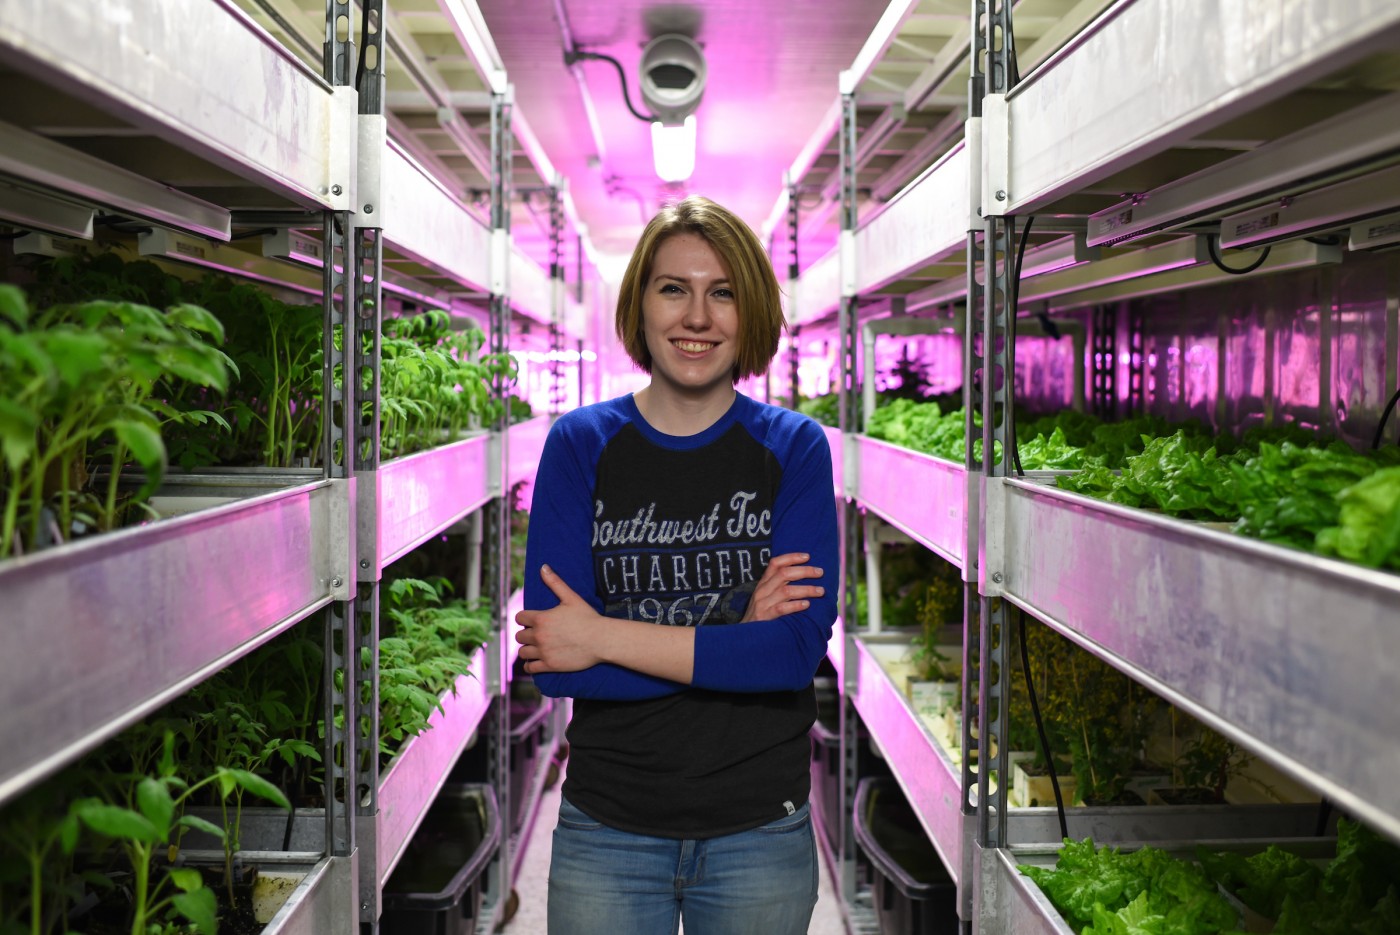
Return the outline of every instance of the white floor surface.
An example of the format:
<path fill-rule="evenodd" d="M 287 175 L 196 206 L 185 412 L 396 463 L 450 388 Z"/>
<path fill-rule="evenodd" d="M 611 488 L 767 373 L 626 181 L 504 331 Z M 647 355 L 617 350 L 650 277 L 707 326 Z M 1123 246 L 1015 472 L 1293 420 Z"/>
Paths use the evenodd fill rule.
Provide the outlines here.
<path fill-rule="evenodd" d="M 504 935 L 547 935 L 546 914 L 547 882 L 552 833 L 557 822 L 561 781 L 552 788 L 544 791 L 532 833 L 525 845 L 525 857 L 515 887 L 519 900 L 519 909 L 503 930 Z M 822 861 L 819 897 L 809 929 L 809 935 L 846 935 L 838 894 L 832 885 L 831 872 L 818 848 L 819 857 Z M 644 933 L 619 933 L 619 935 L 644 935 Z"/>

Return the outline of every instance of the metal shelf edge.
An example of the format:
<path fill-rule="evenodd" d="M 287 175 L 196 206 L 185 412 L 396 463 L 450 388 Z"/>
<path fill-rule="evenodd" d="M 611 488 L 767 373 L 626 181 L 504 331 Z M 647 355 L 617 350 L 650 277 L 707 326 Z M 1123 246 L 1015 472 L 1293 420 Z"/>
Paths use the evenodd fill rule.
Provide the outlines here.
<path fill-rule="evenodd" d="M 0 770 L 1 802 L 328 603 L 334 570 L 345 566 L 333 556 L 332 501 L 339 493 L 330 483 L 322 481 L 53 549 L 0 565 L 0 588 L 6 595 L 0 673 L 0 694 L 10 714 L 0 727 L 4 760 Z"/>
<path fill-rule="evenodd" d="M 1399 576 L 1377 572 L 1022 482 L 1009 482 L 1006 500 L 1006 597 L 1072 639 L 1391 836 L 1400 838 L 1400 792 L 1389 778 L 1400 765 L 1400 723 L 1379 699 L 1400 696 L 1400 673 L 1380 660 L 1400 660 Z M 1345 677 L 1345 673 L 1374 673 L 1368 678 Z"/>
<path fill-rule="evenodd" d="M 309 207 L 331 207 L 330 186 L 333 180 L 348 186 L 349 177 L 332 179 L 337 172 L 332 147 L 338 123 L 348 135 L 353 114 L 324 82 L 313 76 L 295 57 L 271 45 L 243 18 L 172 0 L 111 0 L 97 17 L 82 0 L 3 0 L 0 4 L 0 44 L 41 70 L 44 79 L 107 111 L 151 129 L 166 140 L 197 151 L 246 178 L 279 191 Z M 184 66 L 191 61 L 201 65 L 194 73 Z"/>
<path fill-rule="evenodd" d="M 263 935 L 349 935 L 359 929 L 355 903 L 355 856 L 322 859 L 291 893 L 287 901 L 263 929 Z"/>
<path fill-rule="evenodd" d="M 441 698 L 442 709 L 431 716 L 428 730 L 410 740 L 395 759 L 379 783 L 375 836 L 375 877 L 382 889 L 447 778 L 452 767 L 479 726 L 492 700 L 485 681 L 487 663 L 484 648 L 472 655 L 471 674 L 457 678 L 455 693 L 445 693 Z"/>
<path fill-rule="evenodd" d="M 938 746 L 863 640 L 854 640 L 857 656 L 858 688 L 853 698 L 856 708 L 877 743 L 954 881 L 958 881 L 962 871 L 961 773 Z"/>
<path fill-rule="evenodd" d="M 358 536 L 362 560 L 369 560 L 364 550 L 374 549 L 374 565 L 381 569 L 487 502 L 491 496 L 491 435 L 482 433 L 446 445 L 385 462 L 378 471 L 358 474 L 361 525 Z"/>
<path fill-rule="evenodd" d="M 967 471 L 962 465 L 862 435 L 854 436 L 857 449 L 857 500 L 892 525 L 955 565 L 963 566 L 967 535 Z M 913 499 L 906 494 L 911 490 L 920 490 L 924 495 Z"/>

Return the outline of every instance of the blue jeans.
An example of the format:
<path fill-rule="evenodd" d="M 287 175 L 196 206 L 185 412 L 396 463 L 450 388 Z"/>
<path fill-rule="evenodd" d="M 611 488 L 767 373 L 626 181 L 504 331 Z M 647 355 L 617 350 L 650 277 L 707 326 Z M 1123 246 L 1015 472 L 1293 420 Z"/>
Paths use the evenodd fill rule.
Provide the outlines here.
<path fill-rule="evenodd" d="M 634 834 L 612 829 L 591 818 L 563 799 L 554 836 L 549 878 L 548 935 L 675 935 L 683 917 L 686 935 L 800 935 L 806 933 L 818 895 L 818 867 L 809 805 L 802 806 L 794 814 L 750 831 L 709 839 L 683 840 Z"/>

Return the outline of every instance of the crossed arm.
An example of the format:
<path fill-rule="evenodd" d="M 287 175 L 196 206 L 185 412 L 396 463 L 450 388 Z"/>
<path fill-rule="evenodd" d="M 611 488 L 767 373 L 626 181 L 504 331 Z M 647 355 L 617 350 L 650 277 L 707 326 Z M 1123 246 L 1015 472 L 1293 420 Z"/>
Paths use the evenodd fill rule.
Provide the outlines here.
<path fill-rule="evenodd" d="M 604 662 L 680 684 L 691 685 L 694 672 L 696 629 L 689 627 L 658 626 L 652 623 L 611 618 L 600 615 L 547 565 L 541 566 L 541 580 L 561 602 L 554 609 L 520 611 L 515 618 L 522 628 L 514 637 L 522 645 L 519 654 L 527 674 L 575 672 Z M 824 587 L 799 583 L 823 575 L 823 569 L 806 564 L 810 557 L 806 553 L 789 553 L 771 558 L 755 589 L 742 623 L 771 620 L 807 609 L 811 599 L 824 596 Z"/>

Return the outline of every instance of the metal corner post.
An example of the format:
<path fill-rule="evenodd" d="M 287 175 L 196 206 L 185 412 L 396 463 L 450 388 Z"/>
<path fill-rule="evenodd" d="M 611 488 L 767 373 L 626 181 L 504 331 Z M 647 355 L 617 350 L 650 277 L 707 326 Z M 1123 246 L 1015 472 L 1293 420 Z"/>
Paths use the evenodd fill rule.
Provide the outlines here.
<path fill-rule="evenodd" d="M 839 306 L 839 426 L 843 436 L 859 431 L 857 317 L 858 301 L 854 286 L 855 278 L 853 245 L 857 221 L 857 195 L 855 183 L 855 156 L 857 132 L 857 105 L 854 89 L 841 89 L 841 118 L 839 127 L 841 223 L 841 294 Z M 840 759 L 839 797 L 842 813 L 837 827 L 840 895 L 849 920 L 859 916 L 853 812 L 855 787 L 859 777 L 858 743 L 858 717 L 850 693 L 855 684 L 853 668 L 847 666 L 840 696 Z M 845 627 L 848 660 L 856 657 L 849 650 L 855 626 L 854 601 L 862 559 L 859 544 L 860 516 L 856 501 L 845 499 L 842 510 L 843 576 L 841 611 Z"/>
<path fill-rule="evenodd" d="M 485 591 L 498 628 L 488 647 L 488 685 L 494 698 L 488 737 L 488 779 L 497 794 L 499 814 L 510 815 L 509 748 L 510 730 L 508 696 L 510 672 L 505 671 L 506 640 L 510 638 L 509 622 L 505 619 L 510 579 L 510 535 L 509 490 L 500 489 L 485 507 Z M 492 264 L 506 264 L 506 269 L 492 269 L 488 350 L 493 355 L 508 355 L 511 308 L 508 292 L 510 252 L 509 246 L 511 214 L 514 191 L 512 172 L 512 97 L 509 90 L 491 95 L 491 222 L 494 245 Z M 487 870 L 487 908 L 482 909 L 484 931 L 491 931 L 512 889 L 513 843 L 510 834 L 503 834 L 500 847 Z M 500 440 L 498 477 L 507 478 L 509 410 L 507 376 L 498 372 L 492 380 L 492 398 L 499 403 L 496 423 L 490 427 Z"/>
<path fill-rule="evenodd" d="M 1014 220 L 1001 211 L 1010 200 L 1003 172 L 1007 127 L 1005 116 L 1004 97 L 1015 77 L 1010 0 L 973 0 L 968 133 L 978 137 L 968 143 L 978 155 L 969 195 L 965 351 L 966 455 L 969 524 L 964 611 L 964 664 L 963 785 L 964 847 L 959 906 L 964 931 L 981 930 L 987 907 L 978 904 L 984 872 L 981 857 L 985 850 L 1002 846 L 1006 839 L 1006 743 L 1012 634 L 1006 604 L 1000 599 L 1002 572 L 996 559 L 1000 545 L 986 542 L 986 486 L 1005 474 L 1013 456 L 1011 408 L 1013 387 L 1011 334 L 1014 294 Z M 993 789 L 991 776 L 1001 777 Z"/>
<path fill-rule="evenodd" d="M 559 184 L 549 187 L 550 209 L 550 243 L 551 309 L 549 352 L 550 392 L 550 415 L 557 415 L 562 411 L 566 397 L 563 361 L 563 322 L 565 307 L 566 285 L 565 266 L 563 262 L 563 239 L 565 223 L 563 199 Z"/>

